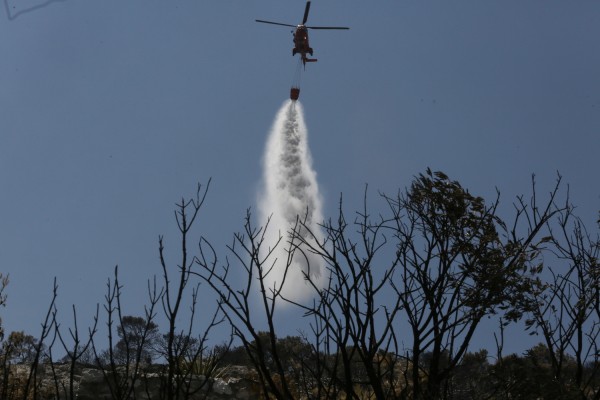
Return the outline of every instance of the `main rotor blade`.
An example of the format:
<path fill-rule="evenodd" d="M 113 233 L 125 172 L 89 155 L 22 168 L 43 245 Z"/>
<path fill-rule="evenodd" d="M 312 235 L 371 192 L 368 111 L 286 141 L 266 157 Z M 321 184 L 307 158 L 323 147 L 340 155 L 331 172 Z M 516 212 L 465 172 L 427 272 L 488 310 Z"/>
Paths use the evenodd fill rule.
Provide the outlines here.
<path fill-rule="evenodd" d="M 296 25 L 287 24 L 274 22 L 263 20 L 258 20 L 257 18 L 256 22 L 270 24 L 283 26 L 292 27 L 296 28 L 298 26 Z"/>
<path fill-rule="evenodd" d="M 351 28 L 347 27 L 319 27 L 311 26 L 307 26 L 305 27 L 309 29 L 324 30 L 348 30 Z"/>
<path fill-rule="evenodd" d="M 307 1 L 305 10 L 302 25 L 304 25 L 306 23 L 308 16 L 310 8 L 311 2 L 309 1 Z"/>

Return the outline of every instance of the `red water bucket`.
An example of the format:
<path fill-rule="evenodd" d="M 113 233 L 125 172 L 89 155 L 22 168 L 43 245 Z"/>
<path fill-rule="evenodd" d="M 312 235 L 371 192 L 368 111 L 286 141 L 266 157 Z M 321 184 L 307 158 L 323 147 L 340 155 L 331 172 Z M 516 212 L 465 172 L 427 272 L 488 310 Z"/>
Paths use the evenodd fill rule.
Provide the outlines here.
<path fill-rule="evenodd" d="M 294 101 L 298 100 L 299 96 L 300 90 L 301 89 L 297 88 L 292 87 L 290 93 L 290 99 Z"/>

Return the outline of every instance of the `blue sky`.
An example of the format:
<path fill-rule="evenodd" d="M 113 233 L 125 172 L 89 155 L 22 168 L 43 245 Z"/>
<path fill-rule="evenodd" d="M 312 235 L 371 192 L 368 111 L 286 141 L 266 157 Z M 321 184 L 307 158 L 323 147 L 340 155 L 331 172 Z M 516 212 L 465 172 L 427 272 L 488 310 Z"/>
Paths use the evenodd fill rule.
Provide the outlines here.
<path fill-rule="evenodd" d="M 177 199 L 194 194 L 196 184 L 212 179 L 211 189 L 195 235 L 204 234 L 223 255 L 235 232 L 241 230 L 246 208 L 256 209 L 265 141 L 277 110 L 288 96 L 297 61 L 291 57 L 291 29 L 254 23 L 255 18 L 300 23 L 304 1 L 178 0 L 65 0 L 56 2 L 5 0 L 0 19 L 0 271 L 10 274 L 7 308 L 0 311 L 7 330 L 24 330 L 36 335 L 51 293 L 53 277 L 58 277 L 60 313 L 69 316 L 71 304 L 77 304 L 81 325 L 88 323 L 115 265 L 119 265 L 129 314 L 142 314 L 147 279 L 159 273 L 157 238 L 162 233 L 173 257 L 178 249 L 172 209 Z M 507 208 L 516 194 L 528 192 L 531 174 L 536 173 L 541 194 L 550 191 L 559 170 L 581 215 L 592 227 L 600 207 L 600 187 L 597 182 L 600 117 L 600 3 L 596 1 L 399 1 L 313 0 L 310 24 L 351 26 L 349 31 L 312 31 L 310 39 L 319 62 L 306 66 L 301 93 L 315 170 L 324 197 L 326 216 L 333 216 L 342 192 L 350 213 L 359 206 L 367 183 L 376 210 L 378 190 L 392 194 L 410 184 L 412 177 L 429 167 L 445 172 L 475 193 L 491 200 L 497 187 Z"/>

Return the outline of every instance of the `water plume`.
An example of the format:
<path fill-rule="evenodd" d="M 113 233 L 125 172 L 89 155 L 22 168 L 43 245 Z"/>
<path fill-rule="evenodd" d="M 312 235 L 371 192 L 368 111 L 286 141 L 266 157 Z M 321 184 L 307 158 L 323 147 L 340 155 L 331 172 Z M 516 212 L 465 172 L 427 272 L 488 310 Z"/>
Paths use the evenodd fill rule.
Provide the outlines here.
<path fill-rule="evenodd" d="M 322 232 L 318 224 L 322 222 L 322 200 L 320 195 L 315 171 L 313 170 L 302 106 L 299 102 L 287 100 L 283 105 L 276 116 L 267 142 L 263 162 L 263 171 L 264 186 L 259 201 L 260 220 L 263 224 L 270 218 L 265 245 L 273 247 L 280 235 L 284 238 L 270 259 L 277 261 L 272 271 L 268 274 L 266 282 L 270 288 L 277 287 L 283 280 L 289 253 L 290 231 L 300 219 L 312 235 L 302 228 L 299 233 L 308 240 L 314 240 L 313 234 L 321 242 Z M 320 287 L 324 278 L 323 260 L 303 247 L 301 251 L 296 251 L 290 263 L 282 293 L 284 297 L 300 302 L 315 293 L 306 280 L 304 273 L 308 273 L 313 283 Z M 268 249 L 263 247 L 263 257 Z"/>

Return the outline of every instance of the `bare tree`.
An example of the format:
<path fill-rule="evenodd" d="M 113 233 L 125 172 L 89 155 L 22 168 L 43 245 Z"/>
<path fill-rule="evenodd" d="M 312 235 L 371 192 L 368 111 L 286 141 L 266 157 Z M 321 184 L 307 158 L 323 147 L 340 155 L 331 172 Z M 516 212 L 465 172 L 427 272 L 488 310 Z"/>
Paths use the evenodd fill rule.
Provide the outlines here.
<path fill-rule="evenodd" d="M 9 282 L 8 276 L 4 276 L 1 272 L 0 274 L 0 307 L 4 307 L 6 306 L 6 302 L 7 296 L 3 293 L 5 289 Z M 2 326 L 2 320 L 0 317 L 0 342 L 2 342 L 4 338 L 4 330 Z"/>
<path fill-rule="evenodd" d="M 189 254 L 188 243 L 191 230 L 205 201 L 210 185 L 210 179 L 205 188 L 198 184 L 195 197 L 189 200 L 182 198 L 176 206 L 175 217 L 180 235 L 181 250 L 180 255 L 181 259 L 177 265 L 178 274 L 173 287 L 170 278 L 171 274 L 166 257 L 163 237 L 159 237 L 159 253 L 163 279 L 164 291 L 161 297 L 162 307 L 169 324 L 163 348 L 167 366 L 166 374 L 162 389 L 162 396 L 169 400 L 182 398 L 186 399 L 203 389 L 209 390 L 212 383 L 211 376 L 215 373 L 219 363 L 219 358 L 208 350 L 207 344 L 211 330 L 223 321 L 223 317 L 219 315 L 219 308 L 217 307 L 204 331 L 197 338 L 193 338 L 194 320 L 196 316 L 197 297 L 200 283 L 195 283 L 191 290 L 191 303 L 188 324 L 184 329 L 177 327 L 177 321 L 191 282 L 191 277 L 198 275 L 192 270 L 198 258 Z M 192 385 L 192 378 L 194 371 L 193 365 L 202 365 L 203 379 L 196 386 Z"/>
<path fill-rule="evenodd" d="M 220 307 L 246 351 L 266 396 L 289 399 L 299 395 L 291 387 L 290 370 L 285 368 L 278 348 L 274 317 L 277 303 L 283 301 L 296 305 L 310 318 L 312 355 L 302 358 L 303 394 L 308 397 L 327 398 L 442 398 L 449 389 L 449 379 L 467 350 L 481 319 L 501 312 L 505 321 L 517 320 L 528 307 L 527 293 L 535 287 L 540 269 L 535 263 L 541 244 L 540 231 L 560 209 L 554 203 L 560 184 L 560 177 L 545 204 L 539 204 L 535 192 L 528 203 L 520 196 L 515 204 L 515 217 L 509 227 L 497 215 L 499 196 L 489 205 L 440 172 L 427 172 L 415 178 L 409 190 L 394 197 L 384 196 L 390 214 L 374 217 L 369 214 L 365 195 L 364 207 L 351 225 L 347 222 L 340 202 L 338 219 L 323 224 L 325 236 L 311 230 L 300 216 L 286 236 L 288 260 L 272 260 L 274 247 L 284 245 L 283 237 L 264 252 L 266 227 L 257 229 L 252 226 L 248 212 L 243 234 L 237 234 L 230 249 L 248 277 L 242 289 L 232 286 L 229 261 L 219 268 L 214 248 L 201 245 L 201 276 L 217 293 Z M 327 267 L 328 282 L 323 288 L 305 272 L 304 278 L 314 290 L 315 301 L 307 303 L 285 298 L 282 291 L 287 274 L 273 287 L 266 287 L 266 278 L 278 261 L 287 273 L 293 257 L 304 257 L 307 262 L 316 256 Z M 397 330 L 403 321 L 411 330 L 403 333 L 413 341 L 410 350 L 403 355 Z M 267 319 L 267 333 L 255 329 L 256 314 Z M 250 305 L 252 292 L 258 292 L 261 308 L 256 312 Z"/>
<path fill-rule="evenodd" d="M 144 320 L 143 327 L 133 342 L 128 334 L 121 337 L 122 347 L 117 354 L 115 335 L 124 324 L 125 318 L 121 301 L 122 287 L 119 282 L 118 273 L 118 267 L 115 267 L 113 280 L 108 279 L 104 308 L 107 316 L 108 348 L 104 353 L 99 351 L 91 333 L 90 334 L 92 350 L 103 374 L 105 381 L 114 400 L 128 399 L 135 395 L 134 388 L 142 376 L 143 360 L 143 352 L 146 347 L 146 342 L 156 326 L 154 322 L 156 315 L 155 309 L 161 298 L 162 291 L 157 290 L 156 283 L 152 284 L 148 282 L 149 305 L 144 306 Z"/>
<path fill-rule="evenodd" d="M 57 321 L 57 310 L 54 310 L 53 315 L 55 337 L 48 348 L 49 361 L 52 372 L 54 383 L 55 396 L 59 400 L 64 393 L 64 398 L 71 399 L 75 399 L 75 374 L 77 365 L 84 356 L 90 354 L 92 350 L 93 338 L 97 330 L 99 307 L 97 304 L 96 314 L 93 319 L 93 326 L 89 328 L 87 340 L 83 341 L 80 335 L 77 320 L 76 306 L 72 305 L 73 317 L 73 327 L 68 329 L 69 334 L 72 341 L 72 348 L 68 345 L 60 330 L 60 326 Z M 56 338 L 60 341 L 63 350 L 68 354 L 63 358 L 69 362 L 69 378 L 66 383 L 58 379 L 57 373 L 52 356 L 52 351 Z"/>
<path fill-rule="evenodd" d="M 599 293 L 600 287 L 600 266 L 598 262 L 600 254 L 600 239 L 598 235 L 592 236 L 587 230 L 581 219 L 574 214 L 574 206 L 567 200 L 556 224 L 548 224 L 549 236 L 545 262 L 550 279 L 534 295 L 532 302 L 535 306 L 530 313 L 531 317 L 527 321 L 527 327 L 534 333 L 540 333 L 548 350 L 554 377 L 560 385 L 560 390 L 570 391 L 571 382 L 584 398 L 600 399 L 600 388 L 596 386 L 600 372 L 600 349 L 598 342 L 600 335 Z M 565 367 L 568 361 L 574 361 L 575 370 Z"/>
<path fill-rule="evenodd" d="M 55 278 L 54 283 L 52 297 L 44 320 L 41 324 L 41 330 L 39 338 L 35 338 L 31 335 L 21 332 L 12 332 L 9 336 L 8 340 L 4 342 L 0 351 L 0 368 L 2 375 L 0 378 L 0 398 L 4 399 L 13 398 L 20 398 L 24 400 L 31 398 L 36 399 L 40 388 L 39 371 L 39 367 L 46 357 L 46 340 L 52 331 L 55 322 L 52 316 L 55 309 L 58 287 Z M 13 376 L 11 367 L 13 363 L 24 364 L 28 366 L 28 370 L 24 378 Z"/>
<path fill-rule="evenodd" d="M 38 373 L 38 367 L 44 356 L 45 341 L 50 334 L 54 321 L 51 317 L 55 308 L 55 304 L 57 296 L 58 286 L 55 278 L 54 280 L 52 298 L 45 318 L 41 325 L 41 331 L 38 340 L 34 347 L 34 355 L 30 365 L 29 377 L 23 391 L 23 400 L 25 400 L 29 394 L 29 390 L 32 389 L 33 391 L 32 395 L 35 400 L 37 397 L 37 392 L 39 388 Z"/>
<path fill-rule="evenodd" d="M 265 243 L 265 235 L 268 225 L 263 228 L 255 228 L 251 222 L 251 215 L 248 210 L 244 226 L 244 233 L 234 234 L 234 242 L 228 248 L 245 273 L 245 283 L 241 290 L 231 285 L 230 278 L 231 266 L 228 261 L 220 268 L 214 248 L 207 241 L 202 241 L 200 246 L 201 254 L 197 261 L 201 268 L 199 275 L 217 294 L 219 307 L 225 317 L 232 327 L 234 335 L 240 339 L 247 354 L 258 375 L 259 383 L 265 396 L 280 399 L 294 399 L 287 372 L 284 368 L 278 353 L 276 332 L 274 320 L 277 303 L 282 301 L 281 291 L 285 283 L 285 278 L 293 256 L 293 251 L 289 250 L 288 260 L 277 260 L 273 256 L 276 247 L 284 245 L 282 236 L 275 244 Z M 267 277 L 273 270 L 278 262 L 283 264 L 285 270 L 283 282 L 277 282 L 272 288 L 267 286 Z M 259 294 L 260 307 L 257 313 L 259 317 L 266 317 L 267 331 L 261 331 L 256 326 L 252 298 L 255 293 Z M 269 246 L 268 251 L 262 252 L 263 246 Z M 271 355 L 270 361 L 266 357 L 267 353 Z"/>
<path fill-rule="evenodd" d="M 398 257 L 393 256 L 387 261 L 381 259 L 386 255 L 384 250 L 392 220 L 379 216 L 373 219 L 368 210 L 365 190 L 364 207 L 352 224 L 347 223 L 340 200 L 338 219 L 334 222 L 330 221 L 323 225 L 325 232 L 325 240 L 319 242 L 317 235 L 303 224 L 302 229 L 308 231 L 308 235 L 294 235 L 300 240 L 296 250 L 318 254 L 327 267 L 329 278 L 328 283 L 322 290 L 306 275 L 317 295 L 318 301 L 312 304 L 293 303 L 315 318 L 311 326 L 315 338 L 317 358 L 322 351 L 328 357 L 319 359 L 314 377 L 319 386 L 319 395 L 329 398 L 336 398 L 341 395 L 357 399 L 372 395 L 377 399 L 396 398 L 402 389 L 398 381 L 398 340 L 395 330 L 395 321 L 401 305 L 399 296 L 389 296 L 389 287 L 399 262 Z M 359 239 L 351 238 L 356 230 Z"/>

